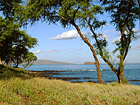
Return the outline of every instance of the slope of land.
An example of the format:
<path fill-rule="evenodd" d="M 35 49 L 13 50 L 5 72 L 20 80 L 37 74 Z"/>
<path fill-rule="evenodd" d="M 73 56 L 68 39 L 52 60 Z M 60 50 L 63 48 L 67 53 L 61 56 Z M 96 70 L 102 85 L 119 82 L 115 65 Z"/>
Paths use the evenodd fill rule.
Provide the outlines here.
<path fill-rule="evenodd" d="M 122 85 L 115 83 L 103 85 L 95 83 L 72 83 L 66 82 L 59 80 L 49 80 L 45 78 L 34 77 L 30 77 L 27 72 L 21 72 L 25 70 L 17 69 L 15 70 L 12 68 L 0 66 L 0 71 L 3 70 L 0 74 L 0 105 L 140 105 L 140 86 L 126 85 Z"/>
<path fill-rule="evenodd" d="M 73 63 L 62 62 L 49 60 L 38 60 L 33 63 L 35 64 L 40 65 L 43 64 L 41 65 L 46 64 L 71 64 Z"/>

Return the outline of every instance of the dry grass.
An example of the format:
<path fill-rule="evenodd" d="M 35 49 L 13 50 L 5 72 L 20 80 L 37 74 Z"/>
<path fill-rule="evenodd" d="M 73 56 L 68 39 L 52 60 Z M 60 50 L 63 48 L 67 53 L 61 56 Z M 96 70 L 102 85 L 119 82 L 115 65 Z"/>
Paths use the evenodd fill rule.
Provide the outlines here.
<path fill-rule="evenodd" d="M 72 83 L 66 82 L 59 80 L 49 80 L 44 78 L 30 77 L 26 74 L 25 73 L 9 71 L 6 71 L 2 74 L 0 74 L 0 105 L 132 105 L 137 103 L 140 102 L 140 86 L 126 85 L 120 85 L 117 83 L 115 83 L 103 85 L 92 83 Z"/>
<path fill-rule="evenodd" d="M 19 104 L 26 105 L 94 105 L 98 104 L 103 105 L 131 105 L 136 103 L 140 101 L 140 87 L 138 86 L 127 85 L 111 84 L 103 85 L 91 83 L 70 83 L 59 80 L 48 80 L 44 78 L 33 78 L 22 80 L 24 79 L 18 78 L 10 78 L 12 79 L 5 80 L 1 80 L 0 83 L 0 102 L 2 103 L 16 105 L 21 105 Z"/>

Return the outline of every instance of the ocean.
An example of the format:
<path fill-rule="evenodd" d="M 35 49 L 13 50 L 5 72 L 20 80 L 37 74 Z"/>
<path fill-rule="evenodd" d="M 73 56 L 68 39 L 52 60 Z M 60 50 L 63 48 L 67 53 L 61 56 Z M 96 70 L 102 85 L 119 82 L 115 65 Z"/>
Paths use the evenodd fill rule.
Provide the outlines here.
<path fill-rule="evenodd" d="M 87 82 L 92 81 L 96 82 L 98 81 L 97 76 L 96 66 L 94 65 L 87 65 L 79 64 L 75 64 L 73 65 L 32 65 L 29 69 L 29 70 L 38 71 L 48 71 L 52 72 L 53 70 L 53 73 L 47 73 L 43 76 L 49 76 L 59 78 L 71 78 L 66 80 L 68 81 L 75 82 Z M 140 87 L 140 64 L 125 64 L 125 78 L 130 81 L 128 82 L 133 85 L 139 85 Z M 102 78 L 105 83 L 108 83 L 113 81 L 117 81 L 117 77 L 114 73 L 108 66 L 109 65 L 103 64 L 99 65 L 101 66 L 101 70 Z"/>

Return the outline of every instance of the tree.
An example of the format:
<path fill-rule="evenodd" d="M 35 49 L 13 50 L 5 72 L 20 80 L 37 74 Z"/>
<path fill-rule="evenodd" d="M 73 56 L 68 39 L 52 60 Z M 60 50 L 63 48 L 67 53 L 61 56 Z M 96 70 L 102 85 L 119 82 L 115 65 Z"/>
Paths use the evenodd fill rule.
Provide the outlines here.
<path fill-rule="evenodd" d="M 21 3 L 23 3 L 22 0 L 10 0 L 4 1 L 6 0 L 0 0 L 0 11 L 4 16 L 6 18 L 10 19 L 12 21 L 16 20 L 13 18 L 15 12 L 13 8 L 16 7 Z M 5 20 L 2 21 L 2 17 L 0 17 L 0 20 L 2 23 L 0 25 L 1 30 L 0 31 L 4 28 L 3 25 L 4 25 L 3 21 Z M 2 36 L 0 32 L 0 43 L 1 42 L 3 38 L 4 40 L 4 38 L 3 34 Z M 0 64 L 2 64 L 1 60 L 1 56 L 0 59 Z M 1 43 L 0 44 L 0 46 L 3 46 Z M 2 51 L 1 48 L 0 51 Z"/>
<path fill-rule="evenodd" d="M 6 0 L 1 0 L 0 3 L 0 11 L 5 19 L 4 20 L 1 16 L 0 19 L 0 64 L 2 64 L 2 61 L 8 65 L 10 63 L 14 63 L 15 67 L 18 67 L 18 64 L 23 62 L 23 60 L 28 53 L 28 49 L 31 48 L 33 48 L 36 44 L 37 46 L 37 42 L 36 38 L 33 38 L 31 37 L 23 31 L 20 31 L 19 29 L 21 25 L 19 23 L 18 25 L 18 20 L 14 17 L 16 8 L 18 8 L 25 3 L 21 0 L 10 0 L 4 1 Z"/>
<path fill-rule="evenodd" d="M 24 63 L 23 65 L 25 69 L 26 67 L 27 69 L 33 65 L 34 61 L 38 60 L 37 59 L 37 57 L 33 54 L 35 53 L 29 52 L 28 53 L 24 59 L 24 62 L 23 60 Z"/>
<path fill-rule="evenodd" d="M 102 10 L 101 7 L 93 4 L 94 2 L 91 0 L 55 0 L 51 1 L 41 0 L 29 0 L 26 7 L 22 7 L 27 9 L 23 10 L 25 11 L 20 11 L 21 7 L 16 10 L 17 12 L 16 16 L 21 19 L 23 24 L 24 23 L 26 24 L 31 22 L 32 23 L 37 22 L 35 21 L 40 21 L 40 20 L 51 23 L 55 23 L 59 21 L 62 25 L 63 27 L 72 26 L 70 25 L 74 26 L 82 39 L 88 46 L 92 52 L 93 56 L 95 60 L 95 62 L 97 69 L 98 81 L 101 83 L 103 83 L 102 76 L 101 78 L 100 64 L 98 59 L 96 55 L 96 53 L 92 45 L 86 37 L 82 32 L 80 28 L 80 26 L 84 26 L 84 20 L 81 24 L 81 17 L 85 18 L 84 17 L 91 13 L 92 17 L 92 18 L 97 17 L 95 16 L 99 13 L 103 13 L 100 11 Z M 98 25 L 98 23 L 94 22 L 99 26 L 95 28 L 100 28 L 103 24 Z M 86 10 L 86 8 L 87 7 L 90 9 Z M 85 9 L 84 11 L 83 13 L 83 9 Z M 91 11 L 88 10 L 91 9 Z M 18 15 L 19 14 L 21 15 Z"/>
<path fill-rule="evenodd" d="M 114 73 L 117 75 L 119 83 L 124 83 L 124 62 L 128 53 L 132 39 L 134 36 L 135 38 L 135 33 L 133 30 L 135 26 L 135 21 L 140 18 L 140 4 L 139 0 L 100 0 L 103 5 L 103 6 L 107 5 L 106 10 L 108 12 L 111 14 L 112 20 L 111 22 L 116 26 L 116 30 L 120 32 L 121 36 L 120 41 L 117 41 L 116 44 L 117 48 L 112 52 L 119 52 L 118 59 L 119 57 L 119 63 L 118 68 L 115 68 L 111 60 L 111 56 L 109 50 L 106 49 L 107 43 L 107 39 L 103 38 L 101 33 L 96 33 L 96 30 L 105 24 L 105 21 L 99 21 L 97 17 L 95 16 L 99 13 L 102 14 L 102 8 L 99 6 L 94 4 L 98 4 L 97 2 L 90 0 L 55 0 L 51 1 L 41 0 L 29 0 L 26 7 L 24 7 L 25 10 L 17 13 L 16 15 L 19 16 L 22 21 L 22 23 L 28 24 L 29 23 L 34 23 L 37 21 L 43 21 L 47 22 L 52 23 L 60 22 L 64 27 L 70 26 L 74 26 L 85 43 L 88 45 L 92 52 L 95 60 L 97 69 L 98 77 L 99 82 L 102 83 L 99 62 L 97 58 L 96 54 L 99 54 L 103 60 L 107 63 Z M 85 28 L 85 27 L 89 28 L 93 38 L 95 42 L 93 46 L 92 45 L 86 37 L 81 31 L 81 26 Z M 19 9 L 24 9 L 21 7 L 16 9 L 19 11 Z M 23 15 L 18 15 L 18 13 L 21 14 Z"/>
<path fill-rule="evenodd" d="M 96 40 L 97 48 L 99 48 L 99 51 L 101 56 L 106 63 L 111 67 L 112 71 L 117 75 L 119 83 L 124 83 L 124 62 L 128 53 L 129 49 L 130 49 L 130 45 L 132 41 L 132 40 L 136 35 L 133 29 L 135 28 L 135 21 L 139 19 L 140 19 L 140 4 L 139 0 L 101 0 L 103 3 L 103 5 L 107 5 L 106 10 L 108 12 L 111 14 L 112 21 L 111 21 L 115 26 L 117 31 L 119 31 L 121 36 L 120 40 L 115 42 L 115 43 L 117 47 L 114 51 L 115 54 L 117 51 L 121 54 L 118 55 L 119 60 L 120 58 L 119 64 L 117 69 L 115 69 L 109 60 L 106 60 L 102 54 L 102 49 L 100 49 L 100 45 L 98 45 L 98 40 Z M 109 55 L 109 54 L 110 53 L 106 54 Z"/>
<path fill-rule="evenodd" d="M 9 19 L 4 20 L 1 16 L 0 19 L 0 53 L 1 57 L 0 55 L 0 60 L 3 55 L 1 55 L 2 53 L 5 54 L 6 54 L 10 52 L 10 48 L 9 47 L 9 51 L 4 53 L 3 53 L 7 47 L 8 50 L 8 47 L 6 46 L 10 45 L 6 42 L 9 41 L 10 41 L 10 37 L 11 37 L 12 33 L 13 30 L 17 27 L 19 26 L 17 25 L 9 23 L 11 22 L 7 20 Z M 6 38 L 9 39 L 9 40 L 6 41 Z"/>
<path fill-rule="evenodd" d="M 0 27 L 1 25 L 0 32 L 0 57 L 3 62 L 8 65 L 10 64 L 8 63 L 14 63 L 15 67 L 18 67 L 19 64 L 23 62 L 23 60 L 28 53 L 29 52 L 28 49 L 33 48 L 36 44 L 37 46 L 37 39 L 35 38 L 30 37 L 25 31 L 21 31 L 19 30 L 20 26 L 6 19 L 5 20 L 0 17 Z"/>
<path fill-rule="evenodd" d="M 13 8 L 17 7 L 20 3 L 23 3 L 22 0 L 0 0 L 0 10 L 6 18 L 10 18 L 10 20 L 14 19 L 11 17 L 13 17 L 15 12 Z"/>

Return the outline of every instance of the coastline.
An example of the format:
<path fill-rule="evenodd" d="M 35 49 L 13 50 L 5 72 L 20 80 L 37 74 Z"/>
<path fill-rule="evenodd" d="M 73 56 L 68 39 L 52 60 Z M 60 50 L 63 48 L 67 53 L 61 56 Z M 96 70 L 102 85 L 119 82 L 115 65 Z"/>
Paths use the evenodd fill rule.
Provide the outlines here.
<path fill-rule="evenodd" d="M 74 83 L 84 83 L 81 81 L 77 81 L 81 79 L 82 78 L 76 77 L 58 77 L 50 76 L 54 74 L 55 75 L 65 75 L 61 72 L 68 72 L 66 71 L 56 71 L 58 70 L 54 71 L 49 70 L 41 71 L 35 71 L 31 70 L 33 71 L 29 71 L 29 74 L 32 76 L 39 77 L 43 77 L 47 79 L 55 79 L 59 80 L 68 81 Z M 84 79 L 91 79 L 93 78 L 88 77 L 84 77 Z M 87 81 L 90 82 L 96 83 L 98 82 L 92 81 Z M 71 80 L 78 80 L 76 81 L 69 81 Z M 47 75 L 46 76 L 46 74 L 47 74 Z"/>
<path fill-rule="evenodd" d="M 65 71 L 53 70 L 49 70 L 39 71 L 35 71 L 31 70 L 30 72 L 29 70 L 29 75 L 37 77 L 43 77 L 47 79 L 54 79 L 61 80 L 73 83 L 82 83 L 85 81 L 78 81 L 82 78 L 76 77 L 65 77 L 61 76 L 63 77 L 51 76 L 54 75 L 66 75 L 62 73 L 64 72 L 68 72 L 70 71 Z M 111 81 L 103 81 L 106 83 L 117 82 L 113 80 Z M 91 80 L 87 81 L 86 82 L 98 83 L 98 82 Z M 85 77 L 82 79 L 86 79 L 84 80 L 89 79 L 94 79 L 89 77 Z M 128 80 L 128 82 L 131 81 L 139 82 L 140 80 Z M 71 80 L 75 80 L 76 81 L 71 81 Z"/>

